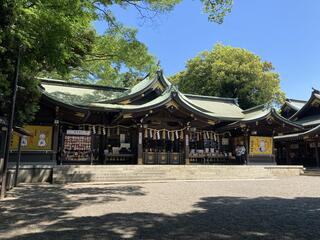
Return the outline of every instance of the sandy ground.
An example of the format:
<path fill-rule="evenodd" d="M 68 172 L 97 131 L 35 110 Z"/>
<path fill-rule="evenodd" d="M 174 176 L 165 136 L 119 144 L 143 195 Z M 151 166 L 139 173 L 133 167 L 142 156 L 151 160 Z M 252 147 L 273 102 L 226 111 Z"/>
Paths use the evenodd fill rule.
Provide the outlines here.
<path fill-rule="evenodd" d="M 53 239 L 57 240 L 74 239 L 246 239 L 320 239 L 320 177 L 313 177 L 302 176 L 280 179 L 207 181 L 189 182 L 180 181 L 147 183 L 95 184 L 43 185 L 22 185 L 10 192 L 10 196 L 5 200 L 0 202 L 0 239 Z"/>

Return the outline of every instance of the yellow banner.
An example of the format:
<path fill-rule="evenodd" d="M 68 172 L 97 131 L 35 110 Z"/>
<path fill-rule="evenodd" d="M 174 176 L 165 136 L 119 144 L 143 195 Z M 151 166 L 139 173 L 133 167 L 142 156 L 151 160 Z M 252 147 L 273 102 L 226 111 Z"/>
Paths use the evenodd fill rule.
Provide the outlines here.
<path fill-rule="evenodd" d="M 22 139 L 22 151 L 35 150 L 52 150 L 52 128 L 53 127 L 49 126 L 27 125 L 23 128 L 32 134 L 32 136 L 23 136 Z M 14 133 L 13 135 L 11 147 L 12 150 L 17 150 L 19 142 L 19 138 L 18 134 Z"/>
<path fill-rule="evenodd" d="M 266 137 L 254 136 L 250 136 L 250 149 L 249 154 L 252 155 L 272 155 L 273 151 L 273 141 L 272 137 Z"/>

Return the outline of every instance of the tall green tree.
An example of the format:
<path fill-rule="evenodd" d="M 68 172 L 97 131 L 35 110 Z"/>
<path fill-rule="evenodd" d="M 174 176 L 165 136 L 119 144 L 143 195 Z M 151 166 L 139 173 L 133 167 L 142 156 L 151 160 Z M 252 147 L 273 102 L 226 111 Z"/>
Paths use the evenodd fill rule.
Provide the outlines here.
<path fill-rule="evenodd" d="M 16 124 L 21 124 L 31 120 L 38 107 L 37 103 L 39 96 L 37 89 L 38 83 L 34 76 L 62 77 L 77 81 L 84 81 L 89 80 L 106 84 L 130 85 L 133 79 L 155 69 L 156 59 L 148 53 L 147 47 L 136 38 L 136 30 L 122 25 L 112 13 L 112 6 L 117 5 L 124 8 L 134 7 L 142 17 L 148 17 L 152 15 L 169 11 L 182 0 L 50 0 L 0 0 L 0 115 L 6 115 L 10 104 L 11 84 L 14 77 L 15 64 L 19 47 L 23 48 L 19 83 L 21 87 L 18 92 L 17 103 Z M 221 23 L 224 16 L 231 8 L 233 0 L 200 0 L 209 16 L 209 20 Z M 105 21 L 107 31 L 100 36 L 92 26 L 93 21 Z"/>
<path fill-rule="evenodd" d="M 285 97 L 280 88 L 280 81 L 279 74 L 275 72 L 272 63 L 260 60 L 261 58 L 245 49 L 217 44 L 212 51 L 206 51 L 201 53 L 197 56 L 187 62 L 186 69 L 171 77 L 170 80 L 179 86 L 179 89 L 184 92 L 189 93 L 225 97 L 238 98 L 240 107 L 246 109 L 260 104 L 269 103 L 273 103 L 277 104 L 283 102 Z"/>

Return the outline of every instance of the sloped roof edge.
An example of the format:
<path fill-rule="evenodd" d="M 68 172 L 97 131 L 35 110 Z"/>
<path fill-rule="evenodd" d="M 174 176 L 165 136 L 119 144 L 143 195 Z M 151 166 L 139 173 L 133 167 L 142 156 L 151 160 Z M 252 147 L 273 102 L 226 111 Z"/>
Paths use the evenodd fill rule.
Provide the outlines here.
<path fill-rule="evenodd" d="M 51 85 L 57 85 L 75 87 L 84 88 L 88 88 L 98 90 L 116 91 L 123 92 L 129 89 L 127 88 L 114 87 L 99 85 L 82 83 L 70 82 L 63 80 L 54 79 L 37 77 L 41 82 L 42 83 L 48 84 Z"/>
<path fill-rule="evenodd" d="M 184 95 L 185 96 L 192 99 L 192 98 L 197 99 L 201 99 L 210 101 L 214 100 L 215 101 L 220 101 L 233 103 L 237 105 L 238 105 L 238 99 L 236 98 L 229 98 L 221 97 L 209 96 L 203 95 L 189 94 L 183 93 Z"/>
<path fill-rule="evenodd" d="M 320 91 L 316 89 L 313 89 L 313 90 L 309 99 L 301 109 L 299 110 L 288 119 L 293 120 L 297 120 L 297 116 L 298 117 L 309 108 L 311 103 L 316 99 L 320 99 Z"/>
<path fill-rule="evenodd" d="M 284 140 L 289 140 L 302 139 L 307 136 L 312 136 L 314 134 L 320 134 L 320 125 L 317 126 L 307 131 L 299 133 L 290 134 L 278 136 L 275 136 L 274 139 L 279 141 Z"/>
<path fill-rule="evenodd" d="M 229 124 L 218 129 L 218 131 L 230 130 L 231 129 L 239 127 L 242 124 L 250 123 L 263 120 L 266 119 L 271 116 L 281 122 L 283 122 L 296 128 L 303 129 L 305 128 L 301 125 L 287 119 L 278 114 L 276 110 L 275 109 L 270 107 L 267 109 L 266 110 L 266 105 L 260 105 L 243 111 L 244 115 L 245 114 L 251 113 L 256 111 L 267 110 L 266 112 L 261 115 L 259 117 L 259 115 L 255 118 L 251 118 L 247 120 L 245 118 L 236 122 Z"/>

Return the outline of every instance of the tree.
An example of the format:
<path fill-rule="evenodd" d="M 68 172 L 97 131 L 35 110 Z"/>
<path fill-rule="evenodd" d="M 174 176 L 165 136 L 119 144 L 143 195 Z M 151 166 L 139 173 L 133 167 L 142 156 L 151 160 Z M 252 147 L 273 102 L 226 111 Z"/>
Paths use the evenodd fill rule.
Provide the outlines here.
<path fill-rule="evenodd" d="M 17 101 L 16 124 L 22 124 L 31 120 L 37 109 L 37 103 L 39 96 L 37 89 L 38 85 L 35 76 L 63 77 L 78 81 L 90 80 L 106 84 L 115 83 L 119 85 L 125 80 L 126 85 L 130 85 L 133 79 L 155 69 L 156 61 L 154 57 L 148 53 L 147 47 L 136 39 L 136 30 L 124 26 L 117 21 L 111 10 L 111 6 L 118 5 L 124 8 L 135 7 L 142 17 L 148 17 L 147 13 L 162 13 L 170 10 L 182 0 L 49 0 L 0 0 L 0 115 L 8 114 L 9 98 L 11 91 L 11 85 L 14 75 L 15 63 L 19 47 L 23 45 L 21 68 Z M 222 22 L 223 16 L 231 9 L 232 0 L 201 0 L 204 5 L 204 11 L 208 13 L 210 21 Z M 107 31 L 102 35 L 98 35 L 92 26 L 92 22 L 98 20 L 105 20 Z"/>
<path fill-rule="evenodd" d="M 180 90 L 187 93 L 225 97 L 238 98 L 239 104 L 243 109 L 266 103 L 273 103 L 277 104 L 283 102 L 285 97 L 280 88 L 280 81 L 279 74 L 275 73 L 272 63 L 264 61 L 258 56 L 244 49 L 218 44 L 210 51 L 204 51 L 194 58 L 188 61 L 185 70 L 171 77 L 170 80 L 177 84 Z"/>

